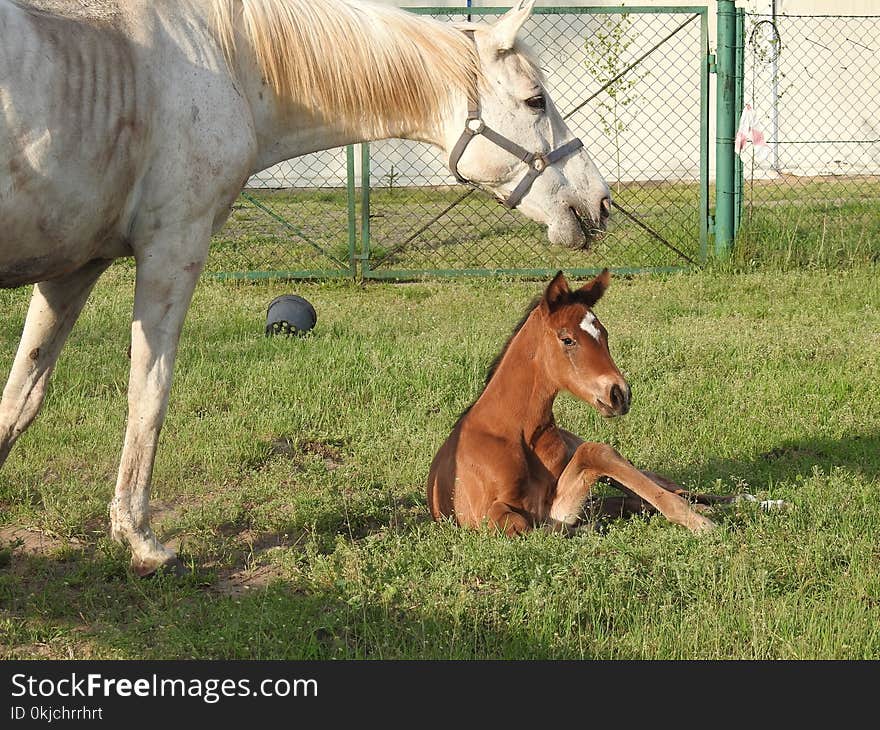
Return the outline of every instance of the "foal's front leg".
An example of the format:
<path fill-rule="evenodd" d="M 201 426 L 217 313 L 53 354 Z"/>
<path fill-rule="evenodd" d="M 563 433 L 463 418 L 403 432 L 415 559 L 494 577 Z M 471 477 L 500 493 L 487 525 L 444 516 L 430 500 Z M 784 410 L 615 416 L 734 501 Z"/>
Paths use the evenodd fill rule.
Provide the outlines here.
<path fill-rule="evenodd" d="M 166 411 L 180 335 L 193 292 L 204 264 L 209 244 L 210 224 L 202 223 L 172 236 L 154 241 L 147 250 L 138 254 L 134 310 L 131 335 L 131 366 L 128 393 L 128 420 L 114 498 L 110 505 L 111 533 L 115 540 L 129 544 L 132 552 L 132 568 L 138 575 L 148 575 L 164 565 L 179 571 L 181 567 L 175 553 L 160 543 L 149 525 L 150 484 L 158 439 Z"/>
<path fill-rule="evenodd" d="M 586 500 L 593 485 L 599 477 L 606 476 L 616 481 L 623 487 L 655 508 L 672 522 L 682 525 L 697 533 L 714 528 L 714 523 L 694 511 L 683 497 L 663 487 L 636 468 L 608 444 L 586 442 L 578 446 L 558 481 L 556 495 L 551 507 L 550 520 L 573 526 L 582 514 Z M 638 503 L 629 498 L 621 498 L 619 509 L 629 511 L 638 507 Z"/>

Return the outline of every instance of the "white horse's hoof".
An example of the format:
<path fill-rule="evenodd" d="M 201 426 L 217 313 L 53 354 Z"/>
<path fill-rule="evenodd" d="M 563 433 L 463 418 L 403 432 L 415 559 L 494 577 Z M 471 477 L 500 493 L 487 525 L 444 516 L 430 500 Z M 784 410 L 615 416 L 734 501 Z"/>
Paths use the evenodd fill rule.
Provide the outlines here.
<path fill-rule="evenodd" d="M 132 571 L 139 577 L 144 578 L 164 573 L 178 577 L 183 577 L 191 572 L 177 556 L 176 556 L 158 563 L 154 561 L 143 561 L 133 557 L 131 564 Z"/>

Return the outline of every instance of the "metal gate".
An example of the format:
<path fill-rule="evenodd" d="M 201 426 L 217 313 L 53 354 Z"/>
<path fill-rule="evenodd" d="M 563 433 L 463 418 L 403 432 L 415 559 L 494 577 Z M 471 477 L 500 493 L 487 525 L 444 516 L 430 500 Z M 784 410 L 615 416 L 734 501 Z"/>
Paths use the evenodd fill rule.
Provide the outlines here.
<path fill-rule="evenodd" d="M 324 277 L 405 278 L 494 274 L 542 276 L 561 268 L 577 276 L 606 266 L 620 272 L 678 269 L 705 260 L 709 233 L 708 40 L 706 7 L 637 7 L 621 8 L 539 7 L 522 32 L 542 63 L 550 93 L 575 135 L 580 136 L 611 187 L 615 208 L 607 234 L 586 252 L 549 244 L 543 227 L 497 205 L 490 196 L 456 184 L 439 153 L 427 144 L 390 140 L 306 156 L 273 168 L 250 181 L 227 227 L 218 235 L 208 269 L 223 277 Z M 507 8 L 418 8 L 411 11 L 447 21 L 487 21 Z"/>

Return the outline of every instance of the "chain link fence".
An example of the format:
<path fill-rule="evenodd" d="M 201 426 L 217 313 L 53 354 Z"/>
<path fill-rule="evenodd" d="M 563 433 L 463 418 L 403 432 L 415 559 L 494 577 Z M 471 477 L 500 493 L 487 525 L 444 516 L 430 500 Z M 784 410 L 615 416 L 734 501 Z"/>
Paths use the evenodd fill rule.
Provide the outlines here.
<path fill-rule="evenodd" d="M 251 177 L 235 204 L 225 226 L 214 237 L 206 271 L 221 277 L 250 278 L 318 278 L 355 275 L 354 200 L 353 154 L 351 149 L 336 148 L 283 162 Z"/>
<path fill-rule="evenodd" d="M 490 196 L 456 184 L 438 150 L 426 145 L 396 139 L 309 155 L 279 165 L 251 178 L 226 227 L 216 236 L 207 270 L 227 276 L 352 276 L 402 278 L 421 275 L 509 273 L 543 275 L 561 268 L 577 274 L 606 266 L 618 270 L 670 269 L 690 265 L 705 258 L 708 216 L 708 45 L 706 8 L 537 8 L 521 34 L 539 57 L 551 96 L 575 135 L 580 136 L 611 187 L 615 208 L 607 234 L 586 252 L 550 245 L 544 227 L 498 205 Z M 445 21 L 491 22 L 500 8 L 460 9 L 413 9 Z"/>
<path fill-rule="evenodd" d="M 765 15 L 742 13 L 741 103 L 751 104 L 757 115 L 757 124 L 766 137 L 769 152 L 763 159 L 749 146 L 741 163 L 742 175 L 736 248 L 740 257 L 789 265 L 849 265 L 880 260 L 880 58 L 880 16 L 839 16 Z"/>

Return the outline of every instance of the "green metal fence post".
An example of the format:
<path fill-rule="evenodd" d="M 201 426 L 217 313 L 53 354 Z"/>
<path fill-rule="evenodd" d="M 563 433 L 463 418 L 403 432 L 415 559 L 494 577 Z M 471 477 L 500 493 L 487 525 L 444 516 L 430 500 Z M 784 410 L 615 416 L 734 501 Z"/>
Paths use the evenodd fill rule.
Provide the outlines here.
<path fill-rule="evenodd" d="M 352 276 L 357 276 L 357 265 L 356 242 L 357 238 L 356 221 L 356 195 L 355 172 L 354 145 L 347 145 L 346 150 L 347 188 L 348 222 L 348 257 L 349 265 Z"/>
<path fill-rule="evenodd" d="M 366 276 L 370 269 L 370 188 L 371 184 L 370 177 L 370 146 L 368 141 L 360 144 L 361 150 L 361 233 L 362 243 L 361 264 L 361 277 Z"/>
<path fill-rule="evenodd" d="M 701 15 L 700 26 L 700 128 L 700 262 L 705 264 L 708 257 L 708 244 L 710 228 L 709 193 L 709 158 L 710 152 L 709 137 L 709 89 L 710 59 L 708 37 L 708 15 L 705 8 Z"/>
<path fill-rule="evenodd" d="M 728 256 L 733 244 L 735 217 L 735 183 L 734 138 L 736 126 L 736 10 L 734 0 L 718 0 L 717 22 L 717 87 L 716 126 L 716 207 L 715 230 L 715 255 L 722 258 Z"/>
<path fill-rule="evenodd" d="M 744 18 L 745 12 L 743 8 L 736 8 L 736 70 L 735 74 L 736 82 L 735 105 L 735 112 L 741 112 L 744 104 Z M 736 154 L 734 172 L 735 180 L 734 226 L 733 231 L 734 239 L 737 235 L 740 227 L 743 203 L 743 165 L 741 157 Z"/>

